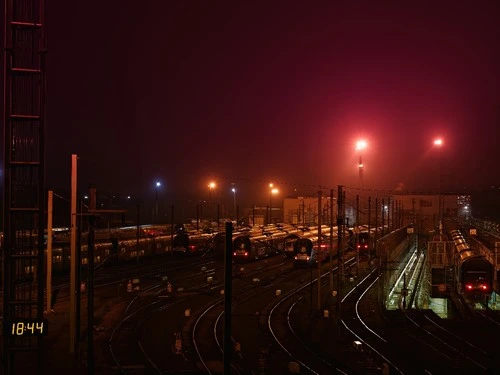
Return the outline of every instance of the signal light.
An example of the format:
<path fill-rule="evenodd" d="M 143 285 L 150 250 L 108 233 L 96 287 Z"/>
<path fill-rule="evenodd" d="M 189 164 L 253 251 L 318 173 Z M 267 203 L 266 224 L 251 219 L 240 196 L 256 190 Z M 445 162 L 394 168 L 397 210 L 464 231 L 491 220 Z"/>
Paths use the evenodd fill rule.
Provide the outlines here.
<path fill-rule="evenodd" d="M 466 287 L 467 290 L 472 290 L 472 285 L 471 284 L 467 284 Z"/>
<path fill-rule="evenodd" d="M 488 286 L 486 285 L 481 285 L 480 288 L 484 290 L 487 290 L 488 288 Z"/>

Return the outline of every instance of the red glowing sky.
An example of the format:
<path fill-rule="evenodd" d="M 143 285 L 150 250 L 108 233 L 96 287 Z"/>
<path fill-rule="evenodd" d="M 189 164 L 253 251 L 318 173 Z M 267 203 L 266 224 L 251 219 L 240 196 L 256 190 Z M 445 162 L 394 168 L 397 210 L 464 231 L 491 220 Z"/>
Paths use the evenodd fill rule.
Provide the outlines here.
<path fill-rule="evenodd" d="M 364 186 L 371 189 L 392 189 L 402 185 L 411 191 L 434 189 L 441 162 L 443 184 L 450 189 L 500 183 L 494 164 L 498 154 L 500 66 L 498 8 L 496 4 L 469 7 L 455 2 L 412 6 L 398 2 L 359 2 L 349 6 L 317 1 L 314 7 L 305 2 L 212 2 L 160 1 L 88 1 L 78 5 L 62 2 L 49 4 L 48 107 L 48 185 L 69 187 L 70 154 L 79 154 L 79 180 L 84 188 L 89 184 L 120 193 L 149 194 L 158 178 L 169 192 L 200 192 L 212 176 L 224 184 L 265 186 L 271 180 L 299 193 L 310 193 L 314 186 L 359 186 L 355 142 L 362 136 L 369 145 L 363 152 Z M 431 145 L 435 136 L 443 136 L 444 144 L 439 151 Z"/>

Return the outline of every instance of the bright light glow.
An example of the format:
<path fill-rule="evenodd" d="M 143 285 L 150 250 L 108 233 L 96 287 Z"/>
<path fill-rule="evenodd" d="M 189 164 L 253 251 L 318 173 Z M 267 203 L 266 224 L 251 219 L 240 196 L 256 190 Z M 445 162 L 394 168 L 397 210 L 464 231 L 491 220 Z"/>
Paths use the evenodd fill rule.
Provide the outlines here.
<path fill-rule="evenodd" d="M 156 187 L 160 187 L 161 186 L 161 182 L 157 181 L 156 183 Z"/>
<path fill-rule="evenodd" d="M 279 193 L 279 190 L 277 188 L 273 188 L 271 191 L 272 194 L 274 195 Z"/>
<path fill-rule="evenodd" d="M 234 193 L 237 191 L 235 190 L 237 189 L 233 188 L 230 190 Z"/>
<path fill-rule="evenodd" d="M 443 140 L 440 138 L 438 138 L 434 140 L 433 144 L 436 146 L 442 146 L 443 144 Z"/>
<path fill-rule="evenodd" d="M 274 185 L 272 184 L 274 183 L 269 183 L 269 188 L 271 188 L 272 189 Z"/>
<path fill-rule="evenodd" d="M 215 182 L 210 182 L 208 185 L 208 186 L 210 189 L 214 189 L 216 185 Z"/>
<path fill-rule="evenodd" d="M 366 140 L 358 140 L 356 143 L 356 150 L 361 150 L 366 148 L 367 147 L 367 143 Z"/>

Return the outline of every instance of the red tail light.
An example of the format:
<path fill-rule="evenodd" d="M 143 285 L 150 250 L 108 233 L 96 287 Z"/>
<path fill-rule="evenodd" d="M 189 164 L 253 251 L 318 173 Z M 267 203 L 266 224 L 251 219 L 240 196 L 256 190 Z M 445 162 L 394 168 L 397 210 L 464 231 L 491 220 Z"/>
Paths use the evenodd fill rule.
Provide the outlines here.
<path fill-rule="evenodd" d="M 487 290 L 488 288 L 488 286 L 484 284 L 482 284 L 481 286 L 480 284 L 480 288 L 483 290 Z"/>
<path fill-rule="evenodd" d="M 468 284 L 464 287 L 468 290 L 472 290 L 472 285 L 470 284 Z"/>

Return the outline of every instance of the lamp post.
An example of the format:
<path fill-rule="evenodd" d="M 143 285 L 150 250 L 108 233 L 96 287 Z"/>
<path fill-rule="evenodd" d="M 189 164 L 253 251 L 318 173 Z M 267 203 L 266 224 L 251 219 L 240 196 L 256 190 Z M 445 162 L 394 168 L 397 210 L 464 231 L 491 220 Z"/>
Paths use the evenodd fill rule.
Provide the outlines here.
<path fill-rule="evenodd" d="M 231 190 L 233 194 L 233 214 L 236 221 L 238 220 L 236 212 L 236 188 L 233 187 Z"/>
<path fill-rule="evenodd" d="M 275 188 L 273 183 L 270 183 L 269 186 L 270 190 L 269 194 L 269 211 L 268 224 L 270 224 L 272 220 L 272 196 L 273 194 L 277 194 L 280 191 L 276 188 Z"/>
<path fill-rule="evenodd" d="M 362 150 L 364 150 L 367 146 L 367 142 L 364 140 L 358 140 L 356 143 L 356 148 L 355 148 L 359 153 L 358 169 L 360 186 L 362 189 L 363 185 L 363 177 L 364 165 L 362 161 Z"/>
<path fill-rule="evenodd" d="M 216 186 L 216 184 L 214 181 L 210 181 L 208 185 L 209 191 L 209 204 L 211 208 L 210 207 L 211 214 L 210 212 L 209 217 L 210 225 L 211 225 L 212 218 L 213 214 L 213 206 L 212 197 L 212 193 Z"/>
<path fill-rule="evenodd" d="M 438 207 L 439 213 L 438 211 L 439 228 L 440 236 L 442 233 L 443 215 L 444 207 L 442 193 L 442 153 L 441 149 L 443 145 L 443 141 L 442 138 L 436 138 L 433 142 L 434 147 L 438 149 L 438 187 Z"/>
<path fill-rule="evenodd" d="M 157 181 L 155 185 L 155 206 L 153 218 L 153 224 L 157 223 L 156 222 L 156 218 L 158 214 L 158 190 L 161 185 L 161 182 Z"/>

